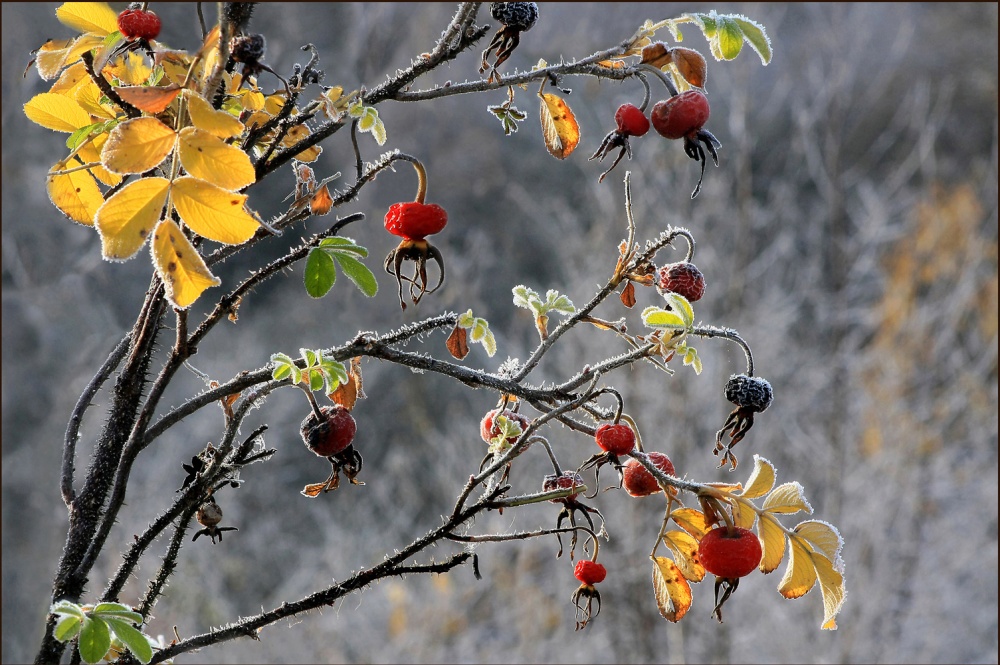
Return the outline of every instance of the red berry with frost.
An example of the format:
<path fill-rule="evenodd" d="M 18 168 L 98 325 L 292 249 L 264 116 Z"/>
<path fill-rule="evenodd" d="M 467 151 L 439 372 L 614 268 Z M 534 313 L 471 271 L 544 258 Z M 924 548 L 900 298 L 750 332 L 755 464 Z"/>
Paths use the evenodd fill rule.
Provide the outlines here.
<path fill-rule="evenodd" d="M 684 261 L 666 265 L 659 269 L 658 273 L 657 288 L 661 295 L 671 292 L 676 293 L 684 297 L 690 302 L 695 302 L 703 297 L 706 285 L 704 276 L 694 264 Z"/>
<path fill-rule="evenodd" d="M 604 451 L 617 455 L 624 455 L 630 452 L 634 449 L 636 440 L 635 433 L 627 424 L 620 423 L 618 424 L 602 424 L 596 431 L 595 438 L 597 445 Z"/>
<path fill-rule="evenodd" d="M 652 474 L 637 460 L 632 458 L 624 465 L 623 476 L 623 487 L 632 497 L 642 497 L 658 493 L 662 491 L 660 486 Z M 675 476 L 675 469 L 670 459 L 664 454 L 657 452 L 652 452 L 648 455 L 653 464 L 667 475 Z"/>
<path fill-rule="evenodd" d="M 762 556 L 762 548 L 759 538 L 751 531 L 741 527 L 733 527 L 732 531 L 724 526 L 708 531 L 699 542 L 698 559 L 707 571 L 721 578 L 736 579 L 746 576 L 759 566 Z"/>
<path fill-rule="evenodd" d="M 498 425 L 495 425 L 494 420 L 498 414 L 518 423 L 523 431 L 529 426 L 530 422 L 527 417 L 519 413 L 509 410 L 504 410 L 501 414 L 499 409 L 493 409 L 484 416 L 481 422 L 481 427 L 480 431 L 481 437 L 486 443 L 491 443 L 492 439 L 500 435 L 501 431 Z M 512 444 L 516 442 L 517 437 L 507 437 L 507 443 Z"/>
<path fill-rule="evenodd" d="M 583 584 L 589 586 L 593 586 L 603 581 L 606 577 L 607 573 L 606 569 L 602 564 L 589 560 L 581 560 L 576 563 L 574 570 L 575 577 Z"/>
<path fill-rule="evenodd" d="M 708 100 L 704 94 L 696 90 L 688 91 L 656 103 L 651 110 L 650 119 L 655 130 L 661 135 L 668 139 L 693 138 L 709 119 L 710 111 Z"/>
<path fill-rule="evenodd" d="M 161 20 L 153 11 L 143 11 L 138 8 L 130 8 L 121 12 L 117 18 L 118 29 L 127 40 L 139 39 L 148 41 L 154 39 L 159 35 L 161 27 Z"/>
<path fill-rule="evenodd" d="M 569 471 L 565 471 L 559 475 L 552 474 L 545 476 L 543 483 L 543 492 L 548 492 L 560 489 L 570 489 L 574 487 L 583 487 L 585 484 L 581 475 L 575 472 Z M 549 500 L 555 503 L 563 503 L 567 501 L 576 499 L 579 493 L 574 493 L 564 498 Z"/>
<path fill-rule="evenodd" d="M 442 207 L 436 204 L 427 204 L 415 202 L 394 203 L 389 209 L 385 216 L 384 223 L 386 230 L 392 234 L 411 240 L 422 240 L 427 236 L 435 234 L 443 230 L 447 223 L 447 213 Z"/>
<path fill-rule="evenodd" d="M 617 131 L 625 135 L 632 136 L 642 136 L 649 131 L 650 122 L 643 112 L 637 107 L 631 104 L 624 104 L 618 108 L 615 115 L 615 119 L 617 126 Z"/>
<path fill-rule="evenodd" d="M 301 423 L 300 432 L 306 446 L 318 456 L 327 457 L 340 453 L 352 443 L 357 430 L 356 422 L 348 410 L 340 405 L 321 407 L 322 419 L 318 418 L 315 412 L 311 412 Z"/>

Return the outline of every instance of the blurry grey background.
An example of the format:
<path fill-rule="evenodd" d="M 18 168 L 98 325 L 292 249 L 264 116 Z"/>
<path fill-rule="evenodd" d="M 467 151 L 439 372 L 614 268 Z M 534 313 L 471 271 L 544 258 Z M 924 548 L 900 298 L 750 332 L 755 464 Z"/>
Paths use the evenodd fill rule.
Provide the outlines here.
<path fill-rule="evenodd" d="M 588 162 L 621 103 L 641 101 L 641 86 L 568 77 L 562 83 L 583 130 L 582 145 L 566 162 L 552 159 L 541 144 L 535 88 L 518 92 L 515 104 L 530 116 L 509 138 L 485 107 L 503 102 L 506 91 L 378 108 L 390 140 L 384 149 L 360 135 L 366 160 L 394 147 L 420 157 L 430 169 L 430 200 L 446 206 L 452 223 L 436 240 L 447 259 L 450 279 L 443 290 L 401 314 L 389 278 L 372 302 L 344 282 L 320 302 L 305 296 L 299 268 L 270 281 L 243 302 L 238 326 L 228 324 L 202 345 L 192 364 L 220 381 L 264 364 L 271 352 L 341 344 L 360 330 L 382 330 L 444 311 L 469 309 L 490 321 L 501 351 L 490 360 L 477 345 L 466 363 L 494 370 L 508 355 L 525 359 L 537 340 L 529 314 L 512 306 L 510 287 L 555 288 L 582 304 L 610 274 L 624 230 L 623 172 L 631 169 L 635 216 L 643 238 L 673 223 L 691 228 L 709 291 L 695 309 L 700 321 L 738 328 L 754 349 L 757 371 L 775 386 L 775 402 L 736 451 L 743 463 L 734 475 L 716 470 L 711 440 L 730 409 L 721 387 L 744 363 L 735 344 L 697 341 L 706 369 L 700 377 L 680 365 L 672 378 L 643 365 L 607 379 L 620 388 L 650 450 L 667 451 L 679 471 L 696 480 L 743 481 L 757 452 L 777 465 L 780 481 L 800 480 L 819 518 L 837 524 L 845 539 L 848 597 L 836 632 L 822 632 L 819 589 L 791 602 L 775 593 L 781 573 L 745 578 L 719 626 L 712 617 L 711 580 L 696 586 L 692 613 L 677 625 L 665 623 L 654 606 L 648 557 L 663 511 L 660 499 L 632 500 L 617 491 L 597 497 L 613 538 L 600 549 L 609 571 L 600 618 L 579 634 L 573 631 L 571 566 L 549 539 L 479 548 L 482 582 L 465 566 L 446 576 L 387 580 L 326 610 L 263 630 L 260 642 L 239 641 L 182 658 L 181 662 L 765 662 L 997 662 L 997 4 L 556 4 L 540 3 L 540 18 L 503 70 L 585 56 L 629 37 L 642 22 L 713 9 L 741 13 L 767 26 L 775 57 L 766 69 L 748 48 L 734 63 L 709 62 L 710 128 L 723 142 L 720 168 L 709 166 L 700 198 L 690 201 L 697 169 L 677 144 L 651 134 L 633 141 L 635 156 L 598 185 L 605 163 Z M 55 3 L 3 3 L 3 662 L 29 661 L 36 651 L 67 517 L 57 489 L 63 433 L 74 399 L 133 319 L 151 271 L 147 253 L 121 265 L 102 262 L 97 233 L 63 219 L 44 194 L 44 173 L 65 151 L 64 138 L 29 123 L 20 107 L 46 87 L 34 71 L 20 78 L 31 49 L 72 32 L 55 21 Z M 266 421 L 274 461 L 245 471 L 245 487 L 219 495 L 228 523 L 241 528 L 214 547 L 206 539 L 187 546 L 148 631 L 187 636 L 302 596 L 371 563 L 435 526 L 483 454 L 477 422 L 497 396 L 445 379 L 366 361 L 366 400 L 356 407 L 366 484 L 307 501 L 298 490 L 325 477 L 328 465 L 304 451 L 296 430 L 308 407 L 297 390 L 278 391 L 245 423 L 245 434 Z M 328 85 L 372 88 L 432 45 L 454 11 L 454 4 L 274 4 L 259 6 L 252 25 L 268 36 L 266 63 L 287 74 L 307 41 L 318 45 Z M 176 427 L 137 462 L 120 523 L 91 577 L 95 596 L 119 562 L 120 547 L 167 506 L 184 476 L 179 466 L 220 433 L 222 415 L 212 407 Z M 338 212 L 368 215 L 347 233 L 371 249 L 373 269 L 394 243 L 380 226 L 387 205 L 413 196 L 416 178 L 404 164 Z M 610 337 L 583 330 L 567 336 L 532 379 L 557 380 L 620 349 Z M 162 40 L 176 48 L 196 48 L 195 5 L 153 3 L 164 22 Z M 554 526 L 557 507 L 547 503 L 478 520 L 475 532 Z M 325 143 L 316 176 L 354 172 L 347 131 Z M 252 190 L 251 206 L 273 215 L 294 183 L 287 171 Z M 534 450 L 514 463 L 514 491 L 538 490 L 549 462 Z M 419 80 L 419 87 L 477 78 L 478 50 Z M 554 428 L 549 433 L 565 467 L 576 466 L 595 449 L 585 438 Z M 136 600 L 167 544 L 160 540 L 121 600 Z M 182 372 L 162 404 L 177 405 L 203 387 L 194 375 Z M 266 246 L 271 256 L 329 222 L 319 218 Z M 224 285 L 232 285 L 253 267 L 237 259 L 219 269 Z M 684 45 L 709 53 L 698 29 L 686 26 Z M 98 432 L 103 392 L 83 433 L 87 442 Z M 646 289 L 627 320 L 638 330 L 638 310 L 657 299 Z M 611 301 L 595 314 L 618 319 L 624 310 Z M 428 351 L 444 354 L 443 335 L 426 338 Z M 684 257 L 668 248 L 660 263 Z"/>

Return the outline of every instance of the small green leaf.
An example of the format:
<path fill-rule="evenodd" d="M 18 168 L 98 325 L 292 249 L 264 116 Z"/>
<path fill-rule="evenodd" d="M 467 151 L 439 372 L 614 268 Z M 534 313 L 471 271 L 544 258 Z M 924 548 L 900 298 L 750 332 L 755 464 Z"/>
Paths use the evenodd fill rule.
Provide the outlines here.
<path fill-rule="evenodd" d="M 512 289 L 514 297 L 513 302 L 516 306 L 528 309 L 532 309 L 531 301 L 534 297 L 535 300 L 539 299 L 537 293 L 523 285 L 518 285 Z"/>
<path fill-rule="evenodd" d="M 133 623 L 140 624 L 144 621 L 142 615 L 125 605 L 118 603 L 99 603 L 92 611 L 92 615 L 99 616 L 103 618 L 112 617 L 130 621 Z"/>
<path fill-rule="evenodd" d="M 670 312 L 658 307 L 652 306 L 646 308 L 642 314 L 642 319 L 645 325 L 655 328 L 662 328 L 674 330 L 685 330 L 687 327 L 684 321 L 679 315 L 674 312 Z"/>
<path fill-rule="evenodd" d="M 576 307 L 568 297 L 560 294 L 554 290 L 547 291 L 546 310 L 554 310 L 563 313 L 571 314 L 576 312 Z"/>
<path fill-rule="evenodd" d="M 739 25 L 728 16 L 718 16 L 718 33 L 717 37 L 721 54 L 724 60 L 732 60 L 736 58 L 742 50 L 743 42 L 743 33 Z"/>
<path fill-rule="evenodd" d="M 359 118 L 363 115 L 365 108 L 362 101 L 358 99 L 349 104 L 348 109 L 348 115 L 353 118 Z"/>
<path fill-rule="evenodd" d="M 349 237 L 334 236 L 322 240 L 318 246 L 328 250 L 334 250 L 338 252 L 347 252 L 359 255 L 364 258 L 368 256 L 368 250 L 364 247 L 357 245 L 355 241 Z"/>
<path fill-rule="evenodd" d="M 323 372 L 315 370 L 310 370 L 308 375 L 309 381 L 309 387 L 311 391 L 317 391 L 324 387 L 324 386 L 328 381 Z"/>
<path fill-rule="evenodd" d="M 116 618 L 104 617 L 107 623 L 116 636 L 141 663 L 146 664 L 152 659 L 153 654 L 151 646 L 147 638 L 143 633 L 126 622 Z"/>
<path fill-rule="evenodd" d="M 346 253 L 339 253 L 335 255 L 336 261 L 345 274 L 367 297 L 371 297 L 375 296 L 378 290 L 377 280 L 371 270 L 362 263 L 352 256 Z"/>
<path fill-rule="evenodd" d="M 50 613 L 64 615 L 75 616 L 82 620 L 86 616 L 81 607 L 77 604 L 67 600 L 61 600 L 50 607 Z"/>
<path fill-rule="evenodd" d="M 84 620 L 79 637 L 78 646 L 82 660 L 87 663 L 99 663 L 107 653 L 111 644 L 111 637 L 108 625 L 104 620 L 96 617 L 89 617 Z"/>
<path fill-rule="evenodd" d="M 473 342 L 481 342 L 489 331 L 487 321 L 481 318 L 477 318 L 471 332 L 471 338 Z"/>
<path fill-rule="evenodd" d="M 317 353 L 311 349 L 301 348 L 300 353 L 305 362 L 307 369 L 316 366 L 317 362 Z"/>
<path fill-rule="evenodd" d="M 59 620 L 53 634 L 56 640 L 60 642 L 65 642 L 73 639 L 81 632 L 83 620 L 79 617 L 74 615 L 63 615 L 62 619 Z"/>
<path fill-rule="evenodd" d="M 381 119 L 377 119 L 371 131 L 376 141 L 380 146 L 385 144 L 387 140 L 387 133 L 384 124 Z"/>
<path fill-rule="evenodd" d="M 283 380 L 293 374 L 295 368 L 293 359 L 283 353 L 275 353 L 270 357 L 270 361 L 275 365 L 272 371 L 272 379 L 279 381 Z"/>
<path fill-rule="evenodd" d="M 371 131 L 379 120 L 377 110 L 372 107 L 366 107 L 360 118 L 358 125 L 358 130 L 362 132 L 367 132 Z"/>
<path fill-rule="evenodd" d="M 691 327 L 693 324 L 694 314 L 693 309 L 689 301 L 679 294 L 671 292 L 666 294 L 665 298 L 670 306 L 683 320 L 686 327 Z"/>
<path fill-rule="evenodd" d="M 317 248 L 313 248 L 308 255 L 305 269 L 304 282 L 307 293 L 311 298 L 320 298 L 326 295 L 335 284 L 336 276 L 336 271 L 332 257 L 324 250 Z"/>
<path fill-rule="evenodd" d="M 742 30 L 743 36 L 751 47 L 758 55 L 765 66 L 771 61 L 772 57 L 771 43 L 763 26 L 756 22 L 751 20 L 744 16 L 736 15 L 732 15 L 731 18 Z"/>
<path fill-rule="evenodd" d="M 488 330 L 481 341 L 481 342 L 489 357 L 493 357 L 497 350 L 496 340 L 492 332 Z"/>
<path fill-rule="evenodd" d="M 469 329 L 475 324 L 476 319 L 473 314 L 471 308 L 467 312 L 459 316 L 457 321 L 457 325 L 462 328 Z"/>
<path fill-rule="evenodd" d="M 105 123 L 96 123 L 78 129 L 72 133 L 70 135 L 66 140 L 66 146 L 70 151 L 74 151 L 88 138 L 92 132 L 101 128 Z"/>

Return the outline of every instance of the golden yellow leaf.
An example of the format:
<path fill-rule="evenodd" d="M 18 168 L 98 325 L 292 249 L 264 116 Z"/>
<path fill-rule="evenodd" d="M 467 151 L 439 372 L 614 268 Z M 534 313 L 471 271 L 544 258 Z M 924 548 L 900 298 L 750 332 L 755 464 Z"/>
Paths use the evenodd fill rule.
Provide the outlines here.
<path fill-rule="evenodd" d="M 167 298 L 177 308 L 184 309 L 191 305 L 201 294 L 207 288 L 221 284 L 220 280 L 212 274 L 195 248 L 188 240 L 178 226 L 172 220 L 167 219 L 157 226 L 152 243 L 153 260 L 159 275 L 163 281 Z"/>
<path fill-rule="evenodd" d="M 196 127 L 223 139 L 239 136 L 244 130 L 243 124 L 236 118 L 224 111 L 214 109 L 208 101 L 192 91 L 187 91 L 185 95 L 192 124 Z"/>
<path fill-rule="evenodd" d="M 817 554 L 813 559 L 821 590 L 824 608 L 824 620 L 820 627 L 824 630 L 837 630 L 836 618 L 846 598 L 846 589 L 843 574 L 837 570 L 830 560 Z"/>
<path fill-rule="evenodd" d="M 758 514 L 748 505 L 738 501 L 732 503 L 732 513 L 735 524 L 740 527 L 747 529 L 751 528 L 755 522 Z"/>
<path fill-rule="evenodd" d="M 543 138 L 547 149 L 553 156 L 559 159 L 565 159 L 575 150 L 580 140 L 580 128 L 569 106 L 557 95 L 550 93 L 538 93 L 542 100 L 540 107 L 540 116 Z"/>
<path fill-rule="evenodd" d="M 49 39 L 35 52 L 35 66 L 41 78 L 47 81 L 56 78 L 66 62 L 73 40 L 55 40 Z"/>
<path fill-rule="evenodd" d="M 243 109 L 247 111 L 254 112 L 264 109 L 265 105 L 265 97 L 259 90 L 250 90 L 241 96 L 241 104 Z"/>
<path fill-rule="evenodd" d="M 50 93 L 54 93 L 63 94 L 69 98 L 75 99 L 76 91 L 80 86 L 91 82 L 85 66 L 81 61 L 65 69 L 49 90 Z"/>
<path fill-rule="evenodd" d="M 164 72 L 166 79 L 175 84 L 182 85 L 189 70 L 192 61 L 192 57 L 188 52 L 180 50 L 157 50 L 154 62 L 163 67 Z"/>
<path fill-rule="evenodd" d="M 107 140 L 109 134 L 101 134 L 92 138 L 92 140 L 81 147 L 77 153 L 80 159 L 85 163 L 95 163 L 100 162 L 100 153 L 103 146 Z M 117 174 L 111 173 L 101 166 L 95 166 L 89 170 L 99 181 L 106 185 L 113 187 L 121 182 L 122 176 Z"/>
<path fill-rule="evenodd" d="M 110 120 L 117 117 L 115 108 L 109 104 L 104 106 L 99 102 L 103 95 L 97 85 L 89 80 L 76 88 L 75 95 L 76 102 L 91 115 L 104 120 Z"/>
<path fill-rule="evenodd" d="M 672 511 L 670 515 L 679 526 L 696 538 L 700 539 L 710 528 L 702 512 L 693 508 L 679 508 Z"/>
<path fill-rule="evenodd" d="M 57 19 L 62 23 L 81 32 L 89 32 L 96 33 L 103 37 L 118 30 L 117 23 L 117 13 L 113 11 L 107 3 L 101 2 L 67 2 L 56 9 Z"/>
<path fill-rule="evenodd" d="M 70 65 L 80 62 L 82 55 L 87 52 L 101 47 L 104 39 L 104 35 L 90 33 L 81 35 L 74 41 L 70 47 L 64 65 Z"/>
<path fill-rule="evenodd" d="M 203 180 L 191 177 L 182 177 L 175 181 L 172 188 L 172 200 L 182 220 L 196 233 L 208 239 L 225 244 L 240 244 L 250 239 L 259 227 L 258 222 L 243 209 L 247 195 L 233 193 Z"/>
<path fill-rule="evenodd" d="M 250 129 L 252 129 L 265 124 L 271 119 L 271 116 L 265 112 L 258 111 L 248 117 L 245 122 L 245 126 Z"/>
<path fill-rule="evenodd" d="M 104 68 L 104 72 L 116 78 L 126 86 L 141 86 L 148 80 L 152 70 L 147 63 L 145 57 L 135 52 L 129 52 L 123 57 Z"/>
<path fill-rule="evenodd" d="M 196 68 L 196 78 L 199 89 L 202 83 L 206 78 L 207 73 L 214 72 L 219 63 L 221 34 L 220 24 L 216 23 L 208 32 L 199 51 L 201 58 L 200 63 Z"/>
<path fill-rule="evenodd" d="M 308 128 L 302 125 L 298 125 L 290 129 L 280 144 L 284 147 L 289 147 L 308 137 L 312 133 Z M 295 159 L 302 162 L 311 162 L 317 160 L 323 149 L 318 144 L 301 151 L 295 155 Z"/>
<path fill-rule="evenodd" d="M 180 87 L 173 83 L 165 87 L 140 86 L 118 87 L 113 88 L 123 100 L 142 111 L 154 114 L 161 113 L 173 102 L 180 92 Z"/>
<path fill-rule="evenodd" d="M 774 466 L 765 458 L 758 455 L 754 455 L 754 468 L 749 479 L 747 480 L 746 487 L 741 493 L 742 497 L 750 499 L 760 497 L 768 493 L 773 488 L 776 478 L 776 472 Z"/>
<path fill-rule="evenodd" d="M 128 120 L 116 126 L 111 132 L 102 150 L 102 165 L 110 171 L 122 174 L 143 173 L 159 165 L 173 149 L 176 139 L 176 132 L 156 118 L 148 117 L 140 117 Z"/>
<path fill-rule="evenodd" d="M 805 498 L 802 486 L 797 482 L 789 482 L 781 485 L 774 489 L 764 501 L 763 509 L 769 512 L 787 514 L 803 511 L 811 514 L 814 510 Z"/>
<path fill-rule="evenodd" d="M 55 131 L 71 133 L 82 127 L 91 124 L 90 115 L 76 101 L 61 94 L 47 93 L 40 93 L 27 102 L 24 106 L 24 111 L 27 117 L 34 122 L 44 127 Z"/>
<path fill-rule="evenodd" d="M 699 542 L 688 533 L 677 530 L 670 530 L 665 533 L 663 539 L 664 543 L 674 555 L 674 559 L 677 566 L 684 578 L 691 582 L 700 582 L 705 577 L 706 572 L 698 557 Z"/>
<path fill-rule="evenodd" d="M 672 622 L 679 622 L 690 608 L 693 600 L 690 586 L 678 567 L 673 561 L 665 557 L 654 557 L 653 580 L 654 593 L 659 611 L 664 618 Z"/>
<path fill-rule="evenodd" d="M 802 538 L 807 541 L 813 550 L 834 562 L 839 558 L 841 549 L 843 545 L 843 540 L 836 528 L 829 524 L 820 520 L 806 520 L 797 525 L 793 530 Z"/>
<path fill-rule="evenodd" d="M 247 154 L 235 147 L 228 145 L 215 135 L 195 127 L 186 127 L 179 133 L 179 152 L 182 165 L 191 176 L 204 180 L 227 190 L 234 191 L 253 183 L 256 178 L 254 167 Z"/>
<path fill-rule="evenodd" d="M 264 104 L 264 111 L 273 116 L 278 115 L 278 114 L 284 106 L 286 102 L 286 98 L 284 94 L 274 94 L 267 97 Z"/>
<path fill-rule="evenodd" d="M 773 516 L 765 513 L 758 522 L 758 535 L 762 545 L 762 554 L 760 569 L 764 574 L 768 574 L 777 569 L 784 557 L 786 542 L 784 532 L 781 526 Z"/>
<path fill-rule="evenodd" d="M 813 556 L 803 541 L 793 536 L 790 540 L 791 544 L 789 561 L 777 591 L 784 597 L 790 599 L 802 597 L 814 586 L 817 579 L 817 572 L 813 562 Z"/>
<path fill-rule="evenodd" d="M 128 184 L 105 202 L 97 212 L 95 221 L 102 240 L 102 254 L 106 259 L 124 261 L 134 256 L 161 218 L 170 182 L 164 178 L 145 178 Z"/>
<path fill-rule="evenodd" d="M 47 177 L 47 192 L 52 203 L 72 220 L 88 226 L 93 226 L 96 213 L 104 202 L 101 191 L 93 177 L 88 171 L 76 171 L 68 174 L 51 176 Z M 64 163 L 55 165 L 57 170 L 63 170 L 68 166 Z"/>

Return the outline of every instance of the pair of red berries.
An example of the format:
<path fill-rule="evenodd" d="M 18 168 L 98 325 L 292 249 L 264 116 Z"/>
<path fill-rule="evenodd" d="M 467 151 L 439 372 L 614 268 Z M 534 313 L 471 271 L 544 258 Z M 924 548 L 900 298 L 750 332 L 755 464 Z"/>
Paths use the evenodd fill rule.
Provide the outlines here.
<path fill-rule="evenodd" d="M 625 104 L 619 107 L 615 115 L 618 133 L 628 136 L 642 136 L 647 133 L 650 125 L 662 136 L 669 139 L 694 138 L 709 119 L 710 107 L 706 96 L 698 90 L 689 90 L 680 94 L 658 102 L 653 106 L 648 119 L 642 110 L 631 104 Z"/>
<path fill-rule="evenodd" d="M 117 18 L 117 26 L 127 41 L 141 40 L 148 41 L 155 39 L 159 34 L 161 29 L 161 19 L 152 11 L 142 11 L 140 3 L 132 3 L 130 7 L 120 13 Z"/>
<path fill-rule="evenodd" d="M 624 423 L 600 425 L 595 434 L 596 443 L 601 449 L 616 456 L 629 454 L 635 447 L 636 438 L 633 429 Z M 634 497 L 648 496 L 662 491 L 655 477 L 637 460 L 632 458 L 625 463 L 622 474 L 622 483 L 628 494 Z M 652 452 L 648 454 L 653 464 L 667 475 L 675 476 L 675 469 L 670 459 L 664 453 Z"/>

